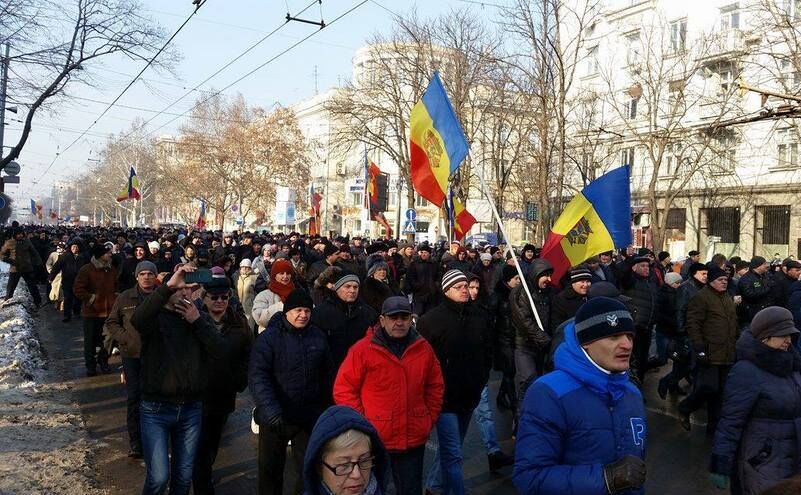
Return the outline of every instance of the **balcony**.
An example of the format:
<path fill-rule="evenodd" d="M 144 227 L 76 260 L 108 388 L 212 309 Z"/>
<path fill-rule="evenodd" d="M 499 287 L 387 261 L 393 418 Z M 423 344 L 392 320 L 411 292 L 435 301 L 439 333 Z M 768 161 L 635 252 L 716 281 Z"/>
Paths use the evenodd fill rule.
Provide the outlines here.
<path fill-rule="evenodd" d="M 747 44 L 749 39 L 745 32 L 738 29 L 730 29 L 715 34 L 708 38 L 703 46 L 699 49 L 698 60 L 707 63 L 731 59 L 745 54 Z"/>

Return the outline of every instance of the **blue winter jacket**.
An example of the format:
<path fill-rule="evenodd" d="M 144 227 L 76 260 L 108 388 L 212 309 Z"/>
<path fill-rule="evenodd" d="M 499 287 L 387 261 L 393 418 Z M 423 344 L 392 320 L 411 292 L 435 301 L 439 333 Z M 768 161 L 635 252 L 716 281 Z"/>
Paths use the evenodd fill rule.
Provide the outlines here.
<path fill-rule="evenodd" d="M 630 381 L 627 373 L 607 374 L 591 362 L 576 340 L 574 323 L 570 322 L 565 328 L 565 340 L 555 353 L 555 371 L 540 378 L 529 388 L 523 401 L 516 445 L 513 482 L 521 495 L 608 495 L 602 467 L 628 455 L 645 458 L 647 430 L 644 404 L 640 392 Z M 644 489 L 626 492 L 630 494 L 643 494 Z"/>
<path fill-rule="evenodd" d="M 272 317 L 265 330 L 257 338 L 251 353 L 248 375 L 249 387 L 256 406 L 254 418 L 258 425 L 266 425 L 273 418 L 280 415 L 286 423 L 311 428 L 323 410 L 332 403 L 333 363 L 325 334 L 311 323 L 301 330 L 295 329 L 287 321 L 282 311 Z"/>

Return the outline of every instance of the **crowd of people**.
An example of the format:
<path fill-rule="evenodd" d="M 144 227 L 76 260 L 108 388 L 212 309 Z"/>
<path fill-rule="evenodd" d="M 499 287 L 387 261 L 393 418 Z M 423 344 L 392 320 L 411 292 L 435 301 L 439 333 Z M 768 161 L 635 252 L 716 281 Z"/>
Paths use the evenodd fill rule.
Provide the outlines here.
<path fill-rule="evenodd" d="M 15 225 L 5 230 L 0 259 L 11 266 L 5 298 L 12 298 L 20 279 L 26 283 L 35 309 L 43 305 L 39 285 L 67 323 L 78 316 L 82 322 L 86 376 L 110 372 L 109 355 L 120 353 L 125 386 L 130 457 L 145 459 L 144 494 L 214 493 L 213 469 L 223 433 L 239 393 L 248 389 L 253 401 L 252 430 L 258 437 L 258 489 L 261 494 L 281 495 L 288 485 L 292 493 L 371 495 L 382 493 L 462 495 L 467 491 L 462 470 L 464 438 L 473 420 L 478 427 L 491 473 L 513 465 L 512 479 L 520 494 L 644 494 L 648 429 L 642 390 L 651 370 L 663 368 L 657 387 L 659 398 L 677 397 L 681 427 L 691 430 L 695 411 L 706 407 L 706 433 L 713 438 L 708 481 L 735 494 L 799 493 L 801 468 L 801 343 L 801 264 L 794 259 L 730 258 L 717 253 L 704 264 L 697 250 L 675 265 L 669 253 L 631 248 L 594 255 L 556 280 L 553 266 L 529 243 L 520 248 L 402 241 L 267 233 Z M 488 382 L 493 369 L 501 381 L 494 404 L 514 416 L 515 455 L 504 453 L 498 443 Z M 426 445 L 431 438 L 438 447 L 427 474 L 423 466 Z"/>

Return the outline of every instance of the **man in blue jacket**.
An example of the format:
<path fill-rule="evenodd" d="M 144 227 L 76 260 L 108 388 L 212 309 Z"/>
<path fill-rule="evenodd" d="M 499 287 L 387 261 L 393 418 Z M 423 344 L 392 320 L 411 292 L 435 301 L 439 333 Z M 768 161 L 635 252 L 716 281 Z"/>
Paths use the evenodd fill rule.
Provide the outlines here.
<path fill-rule="evenodd" d="M 522 495 L 545 495 L 571 493 L 586 495 L 642 494 L 646 475 L 645 456 L 647 429 L 641 392 L 629 381 L 628 371 L 635 330 L 633 319 L 623 303 L 606 297 L 599 297 L 590 300 L 579 309 L 573 322 L 565 327 L 565 340 L 555 353 L 555 371 L 540 378 L 529 388 L 523 401 L 517 439 L 513 482 Z"/>

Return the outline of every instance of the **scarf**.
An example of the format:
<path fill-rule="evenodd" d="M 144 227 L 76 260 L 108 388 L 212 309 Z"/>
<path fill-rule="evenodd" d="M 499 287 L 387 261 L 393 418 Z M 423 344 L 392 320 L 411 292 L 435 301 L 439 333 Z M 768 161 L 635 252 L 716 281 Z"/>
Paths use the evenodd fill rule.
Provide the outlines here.
<path fill-rule="evenodd" d="M 271 280 L 268 286 L 269 290 L 279 296 L 282 302 L 285 302 L 288 296 L 295 288 L 294 284 L 291 280 L 287 285 L 279 283 L 275 280 Z"/>

